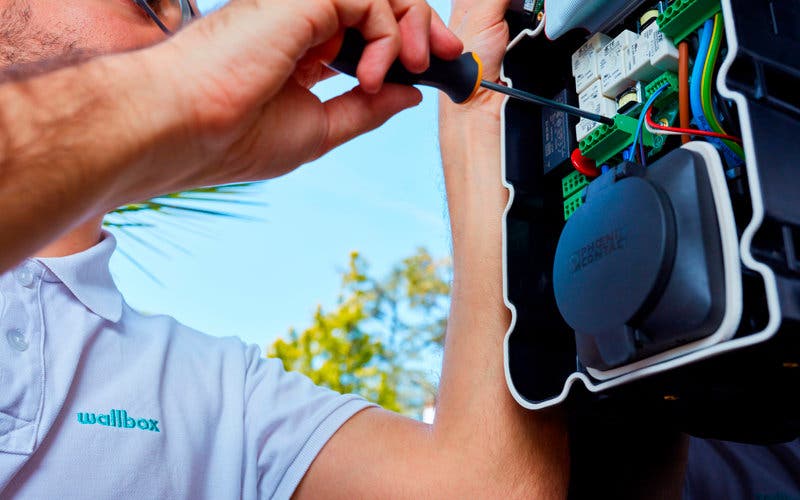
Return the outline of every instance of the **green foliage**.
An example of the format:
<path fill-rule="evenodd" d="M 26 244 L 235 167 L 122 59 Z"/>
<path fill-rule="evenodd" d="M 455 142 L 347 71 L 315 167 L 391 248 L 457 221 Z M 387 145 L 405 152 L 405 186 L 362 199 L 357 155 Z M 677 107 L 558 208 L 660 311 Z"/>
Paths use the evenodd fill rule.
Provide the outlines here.
<path fill-rule="evenodd" d="M 221 210 L 217 207 L 231 208 L 238 205 L 246 205 L 263 206 L 263 203 L 246 199 L 255 183 L 244 183 L 202 188 L 160 196 L 144 202 L 128 204 L 111 211 L 103 220 L 104 227 L 117 229 L 134 227 L 145 228 L 156 227 L 154 222 L 133 219 L 138 215 L 151 215 L 155 214 L 166 217 L 185 216 L 207 216 L 240 219 L 250 219 L 245 215 L 227 210 Z"/>
<path fill-rule="evenodd" d="M 291 329 L 287 338 L 277 340 L 269 350 L 269 356 L 281 359 L 286 369 L 302 372 L 318 384 L 343 393 L 357 393 L 387 409 L 418 416 L 425 404 L 432 399 L 436 389 L 436 376 L 431 373 L 430 364 L 440 353 L 445 334 L 450 290 L 450 264 L 448 260 L 435 260 L 424 248 L 419 250 L 395 266 L 386 278 L 378 279 L 371 274 L 367 262 L 356 252 L 351 254 L 348 268 L 342 274 L 342 290 L 336 307 L 330 311 L 318 307 L 310 326 L 301 331 Z"/>
<path fill-rule="evenodd" d="M 156 282 L 161 283 L 128 251 L 129 247 L 148 250 L 167 258 L 172 252 L 163 250 L 162 246 L 168 246 L 189 256 L 192 252 L 181 244 L 187 235 L 195 236 L 199 235 L 212 236 L 204 232 L 210 219 L 256 220 L 242 212 L 242 208 L 247 206 L 262 207 L 265 203 L 250 198 L 257 183 L 243 183 L 202 188 L 160 196 L 144 202 L 128 204 L 118 208 L 107 214 L 103 221 L 103 226 L 117 236 L 120 244 L 117 251 L 134 265 Z M 182 233 L 173 235 L 170 230 Z"/>

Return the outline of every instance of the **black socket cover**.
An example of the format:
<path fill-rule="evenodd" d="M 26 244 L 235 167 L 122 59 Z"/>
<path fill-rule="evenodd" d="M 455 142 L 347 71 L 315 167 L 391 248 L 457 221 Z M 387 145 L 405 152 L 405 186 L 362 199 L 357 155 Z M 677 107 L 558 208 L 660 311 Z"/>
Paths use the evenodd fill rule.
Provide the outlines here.
<path fill-rule="evenodd" d="M 718 328 L 724 313 L 724 272 L 719 227 L 706 167 L 701 156 L 686 150 L 675 150 L 648 168 L 625 162 L 592 182 L 585 192 L 585 203 L 569 219 L 562 232 L 556 252 L 553 273 L 555 298 L 563 318 L 575 331 L 578 357 L 583 365 L 600 370 L 608 370 L 709 335 Z"/>

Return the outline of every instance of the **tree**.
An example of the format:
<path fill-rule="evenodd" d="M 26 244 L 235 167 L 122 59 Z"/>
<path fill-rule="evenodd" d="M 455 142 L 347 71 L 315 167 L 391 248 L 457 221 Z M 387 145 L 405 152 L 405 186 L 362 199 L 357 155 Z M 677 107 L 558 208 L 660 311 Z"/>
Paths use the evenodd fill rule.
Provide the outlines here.
<path fill-rule="evenodd" d="M 278 339 L 268 350 L 269 356 L 281 359 L 286 369 L 302 372 L 318 384 L 343 393 L 357 393 L 391 410 L 418 416 L 425 405 L 435 394 L 438 377 L 429 367 L 438 359 L 445 334 L 450 292 L 451 267 L 448 259 L 435 260 L 425 249 L 419 248 L 415 254 L 403 260 L 382 280 L 370 274 L 368 263 L 356 251 L 351 254 L 348 268 L 342 274 L 342 288 L 336 307 L 327 312 L 319 305 L 310 326 L 301 331 L 290 329 L 287 339 Z"/>

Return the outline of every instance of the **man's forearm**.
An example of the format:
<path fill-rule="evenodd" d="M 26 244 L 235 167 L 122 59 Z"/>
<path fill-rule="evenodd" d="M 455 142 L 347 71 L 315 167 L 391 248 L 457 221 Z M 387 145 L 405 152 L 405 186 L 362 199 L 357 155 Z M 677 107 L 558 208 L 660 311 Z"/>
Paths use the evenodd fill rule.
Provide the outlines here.
<path fill-rule="evenodd" d="M 482 109 L 457 109 L 444 101 L 440 115 L 442 150 L 453 237 L 454 277 L 452 300 L 435 432 L 447 433 L 448 439 L 472 443 L 476 447 L 485 449 L 486 465 L 499 483 L 514 489 L 509 493 L 533 497 L 556 497 L 565 495 L 568 476 L 567 430 L 558 415 L 525 411 L 512 398 L 506 386 L 503 362 L 503 341 L 510 322 L 510 313 L 504 305 L 502 291 L 502 214 L 507 201 L 507 190 L 501 185 L 499 115 Z"/>
<path fill-rule="evenodd" d="M 42 76 L 20 80 L 0 86 L 0 135 L 3 139 L 0 155 L 0 238 L 3 242 L 0 270 L 4 271 L 70 229 L 78 225 L 94 212 L 99 202 L 98 195 L 106 190 L 102 167 L 90 159 L 97 154 L 94 146 L 107 147 L 100 132 L 112 126 L 101 118 L 100 108 L 106 106 L 102 84 L 108 77 L 96 61 L 81 66 L 62 69 Z"/>
<path fill-rule="evenodd" d="M 0 85 L 0 224 L 0 238 L 3 242 L 0 271 L 5 270 L 73 227 L 122 201 L 126 170 L 135 167 L 135 146 L 148 140 L 146 128 L 134 123 L 133 116 L 122 114 L 119 102 L 137 98 L 129 93 L 118 93 L 132 87 L 130 79 L 136 78 L 137 71 L 104 59 L 96 59 L 78 66 L 64 68 L 41 76 Z M 124 87 L 117 86 L 116 82 L 125 80 L 128 84 Z M 124 61 L 129 64 L 135 59 L 131 57 Z"/>

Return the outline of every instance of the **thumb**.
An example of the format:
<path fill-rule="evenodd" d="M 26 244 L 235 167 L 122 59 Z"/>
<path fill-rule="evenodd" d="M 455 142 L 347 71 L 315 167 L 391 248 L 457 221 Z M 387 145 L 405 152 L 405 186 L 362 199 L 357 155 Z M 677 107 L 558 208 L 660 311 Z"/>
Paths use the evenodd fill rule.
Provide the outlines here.
<path fill-rule="evenodd" d="M 363 91 L 360 86 L 355 88 L 350 91 L 324 103 L 324 107 L 328 122 L 328 131 L 327 136 L 316 156 L 321 156 L 338 146 L 351 140 L 356 137 L 379 127 L 400 111 L 418 105 L 422 99 L 422 93 L 417 89 L 410 86 L 391 84 L 385 84 L 377 94 L 369 94 Z"/>

